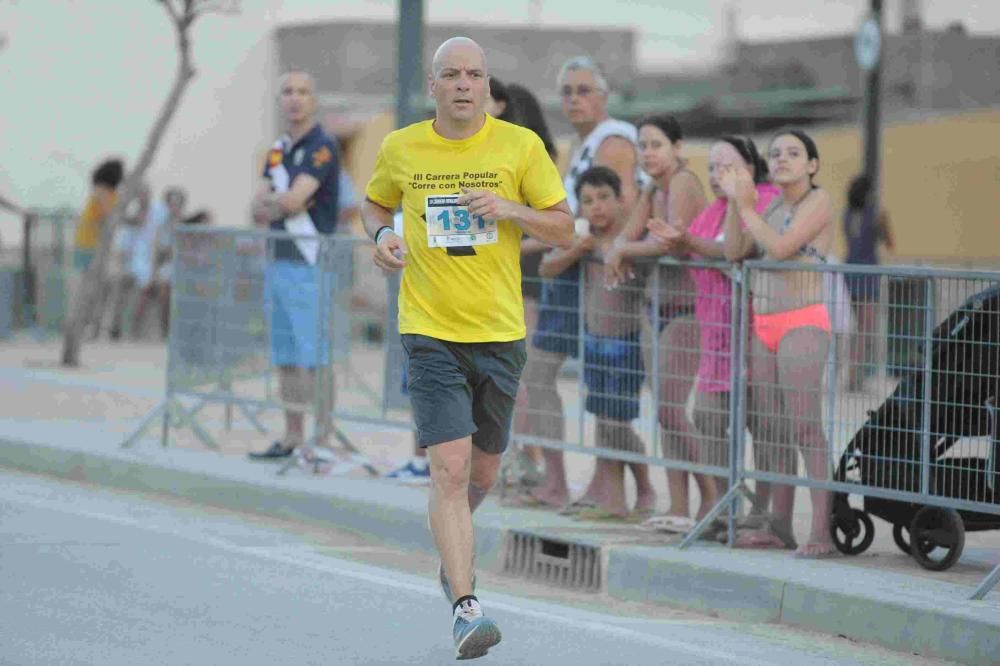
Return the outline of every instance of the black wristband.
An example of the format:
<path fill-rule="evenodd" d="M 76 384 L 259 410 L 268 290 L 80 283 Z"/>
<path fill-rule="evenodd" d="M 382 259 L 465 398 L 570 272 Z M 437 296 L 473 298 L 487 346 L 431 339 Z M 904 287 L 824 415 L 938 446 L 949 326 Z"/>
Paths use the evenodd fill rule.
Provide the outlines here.
<path fill-rule="evenodd" d="M 392 227 L 386 225 L 379 228 L 376 232 L 373 239 L 375 244 L 378 244 L 382 233 L 387 230 L 389 231 L 393 231 Z"/>

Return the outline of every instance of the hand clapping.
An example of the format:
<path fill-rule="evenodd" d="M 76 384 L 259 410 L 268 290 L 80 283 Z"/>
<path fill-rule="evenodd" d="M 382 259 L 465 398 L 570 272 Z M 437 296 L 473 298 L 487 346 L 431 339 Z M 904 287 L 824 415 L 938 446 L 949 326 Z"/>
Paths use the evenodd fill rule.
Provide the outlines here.
<path fill-rule="evenodd" d="M 669 250 L 683 243 L 685 239 L 685 230 L 660 218 L 650 218 L 646 225 L 650 238 L 659 243 L 665 250 Z"/>
<path fill-rule="evenodd" d="M 741 207 L 751 207 L 756 204 L 757 196 L 756 188 L 748 169 L 727 165 L 722 168 L 719 180 L 719 185 L 729 200 Z"/>

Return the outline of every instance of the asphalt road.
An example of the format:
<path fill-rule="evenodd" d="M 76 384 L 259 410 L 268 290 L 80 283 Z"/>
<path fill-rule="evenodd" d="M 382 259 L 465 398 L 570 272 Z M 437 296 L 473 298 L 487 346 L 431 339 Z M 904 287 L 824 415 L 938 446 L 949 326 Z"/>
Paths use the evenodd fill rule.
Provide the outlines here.
<path fill-rule="evenodd" d="M 356 535 L 261 520 L 257 518 L 0 470 L 0 663 L 21 666 L 231 664 L 243 666 L 286 664 L 442 664 L 454 660 L 450 629 L 450 610 L 434 580 L 434 563 L 425 556 L 396 551 Z M 932 662 L 870 646 L 778 626 L 730 622 L 660 608 L 620 603 L 594 596 L 553 591 L 488 573 L 481 576 L 480 600 L 503 631 L 504 641 L 477 663 L 583 666 L 617 664 L 919 664 Z"/>

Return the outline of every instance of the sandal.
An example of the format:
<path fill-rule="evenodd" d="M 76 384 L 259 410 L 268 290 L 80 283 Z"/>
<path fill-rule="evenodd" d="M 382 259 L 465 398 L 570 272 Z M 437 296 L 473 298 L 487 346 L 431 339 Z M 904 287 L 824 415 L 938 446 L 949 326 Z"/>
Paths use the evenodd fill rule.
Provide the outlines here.
<path fill-rule="evenodd" d="M 692 518 L 685 516 L 681 516 L 669 514 L 661 514 L 649 518 L 641 523 L 640 527 L 645 530 L 675 534 L 685 534 L 693 529 L 696 523 Z"/>
<path fill-rule="evenodd" d="M 582 510 L 586 508 L 596 507 L 596 502 L 589 499 L 580 498 L 580 499 L 571 502 L 558 511 L 559 515 L 570 516 L 574 516 Z"/>
<path fill-rule="evenodd" d="M 790 529 L 784 527 L 776 517 L 769 514 L 750 514 L 762 521 L 760 529 L 739 529 L 733 547 L 753 549 L 784 549 L 793 550 L 798 547 L 793 534 Z"/>
<path fill-rule="evenodd" d="M 796 550 L 794 556 L 799 559 L 817 560 L 835 558 L 841 555 L 832 544 L 827 544 L 807 543 Z"/>
<path fill-rule="evenodd" d="M 512 494 L 509 499 L 502 500 L 502 504 L 505 506 L 520 508 L 547 509 L 551 510 L 559 508 L 558 505 L 554 505 L 547 503 L 534 495 L 529 491 Z"/>
<path fill-rule="evenodd" d="M 635 508 L 631 510 L 625 518 L 626 522 L 634 524 L 641 524 L 653 517 L 655 513 L 655 509 L 651 507 L 645 508 Z"/>
<path fill-rule="evenodd" d="M 578 521 L 599 522 L 623 522 L 627 520 L 627 515 L 622 515 L 610 512 L 598 506 L 584 507 L 573 516 L 573 519 Z"/>

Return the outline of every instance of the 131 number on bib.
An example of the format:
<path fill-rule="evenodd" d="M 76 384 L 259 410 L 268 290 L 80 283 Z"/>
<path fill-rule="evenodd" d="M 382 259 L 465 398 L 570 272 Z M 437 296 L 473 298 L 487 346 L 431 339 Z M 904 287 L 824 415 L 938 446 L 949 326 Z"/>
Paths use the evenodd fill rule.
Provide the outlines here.
<path fill-rule="evenodd" d="M 498 239 L 497 223 L 485 220 L 482 216 L 472 215 L 466 207 L 458 203 L 459 195 L 432 195 L 426 197 L 425 212 L 429 247 L 464 247 L 496 243 Z"/>

